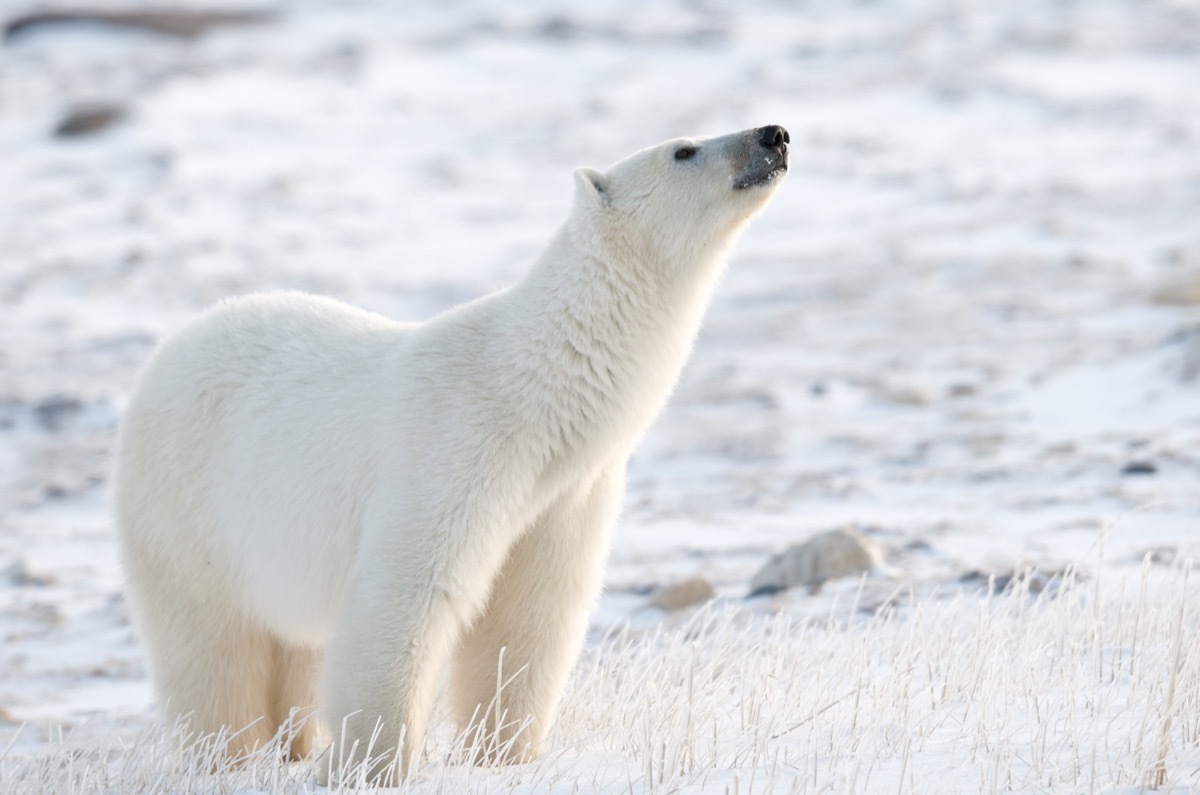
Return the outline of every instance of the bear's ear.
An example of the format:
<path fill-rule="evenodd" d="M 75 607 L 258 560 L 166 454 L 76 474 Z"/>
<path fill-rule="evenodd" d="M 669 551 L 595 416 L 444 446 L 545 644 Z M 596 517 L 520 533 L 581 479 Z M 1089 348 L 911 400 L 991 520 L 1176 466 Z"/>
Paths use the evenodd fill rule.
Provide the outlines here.
<path fill-rule="evenodd" d="M 578 198 L 591 204 L 603 207 L 608 205 L 609 199 L 607 177 L 601 172 L 595 169 L 587 167 L 580 167 L 574 172 L 576 183 L 576 193 Z"/>

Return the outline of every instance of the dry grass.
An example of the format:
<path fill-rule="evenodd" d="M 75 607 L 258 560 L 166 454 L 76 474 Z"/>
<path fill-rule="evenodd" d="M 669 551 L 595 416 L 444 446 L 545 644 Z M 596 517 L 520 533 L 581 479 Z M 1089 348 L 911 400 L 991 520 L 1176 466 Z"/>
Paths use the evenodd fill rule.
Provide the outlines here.
<path fill-rule="evenodd" d="M 583 658 L 566 695 L 546 755 L 530 765 L 493 769 L 463 765 L 462 740 L 447 733 L 432 735 L 426 763 L 402 792 L 947 792 L 1042 791 L 1085 792 L 1158 788 L 1185 791 L 1200 789 L 1200 606 L 1189 564 L 1167 570 L 1146 564 L 1132 581 L 1077 581 L 1071 576 L 1035 595 L 1020 584 L 1006 594 L 964 594 L 914 603 L 903 600 L 867 616 L 850 603 L 819 623 L 782 615 L 766 619 L 733 610 L 705 610 L 679 630 L 615 634 Z M 210 744 L 189 744 L 181 754 L 167 732 L 148 732 L 104 748 L 60 741 L 31 756 L 0 757 L 0 792 L 132 793 L 137 792 L 316 792 L 315 764 L 284 764 L 277 748 L 264 750 L 238 769 L 215 769 Z M 335 791 L 361 791 L 363 782 L 352 774 Z"/>

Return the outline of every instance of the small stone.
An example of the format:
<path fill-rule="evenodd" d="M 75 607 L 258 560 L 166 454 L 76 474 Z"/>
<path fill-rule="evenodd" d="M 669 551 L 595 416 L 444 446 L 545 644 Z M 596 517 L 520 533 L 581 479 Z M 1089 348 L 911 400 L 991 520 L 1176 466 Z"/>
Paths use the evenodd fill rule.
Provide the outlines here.
<path fill-rule="evenodd" d="M 197 9 L 131 9 L 130 10 L 72 9 L 37 11 L 11 19 L 4 26 L 4 37 L 11 39 L 30 29 L 82 24 L 96 24 L 118 28 L 142 30 L 183 39 L 193 39 L 221 26 L 260 24 L 274 18 L 269 10 Z"/>
<path fill-rule="evenodd" d="M 1153 300 L 1158 303 L 1171 306 L 1187 307 L 1200 305 L 1200 272 L 1187 277 L 1179 279 L 1163 285 L 1154 293 Z"/>
<path fill-rule="evenodd" d="M 923 387 L 915 385 L 886 383 L 881 385 L 877 390 L 877 396 L 881 399 L 894 404 L 906 406 L 928 406 L 933 400 L 931 393 Z"/>
<path fill-rule="evenodd" d="M 31 571 L 27 561 L 23 559 L 19 559 L 0 573 L 6 579 L 14 586 L 39 587 L 53 586 L 57 581 L 53 575 L 43 574 Z"/>
<path fill-rule="evenodd" d="M 110 104 L 98 104 L 74 108 L 59 122 L 54 131 L 55 136 L 61 138 L 79 137 L 100 132 L 112 126 L 125 117 L 126 111 L 122 106 Z"/>
<path fill-rule="evenodd" d="M 81 412 L 84 407 L 83 402 L 74 397 L 57 395 L 47 398 L 36 404 L 33 409 L 33 414 L 43 428 L 49 431 L 55 431 L 60 430 L 67 420 Z"/>
<path fill-rule="evenodd" d="M 1121 470 L 1121 475 L 1152 475 L 1157 473 L 1157 466 L 1151 461 L 1138 460 L 1131 461 L 1124 465 Z"/>
<path fill-rule="evenodd" d="M 716 595 L 713 586 L 706 580 L 702 578 L 692 578 L 687 580 L 659 588 L 654 593 L 648 604 L 652 607 L 665 611 L 674 611 L 693 606 L 710 600 Z"/>
<path fill-rule="evenodd" d="M 854 576 L 871 571 L 883 563 L 882 547 L 877 543 L 848 527 L 819 534 L 772 557 L 752 578 L 749 597 L 770 594 L 796 586 L 805 585 L 811 593 L 817 593 L 827 580 L 841 577 Z"/>

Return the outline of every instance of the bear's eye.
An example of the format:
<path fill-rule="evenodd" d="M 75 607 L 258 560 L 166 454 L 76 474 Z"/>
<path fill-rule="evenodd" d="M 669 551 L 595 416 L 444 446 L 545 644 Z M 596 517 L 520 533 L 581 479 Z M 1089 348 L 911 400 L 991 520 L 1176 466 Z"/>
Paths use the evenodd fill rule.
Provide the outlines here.
<path fill-rule="evenodd" d="M 674 154 L 674 158 L 679 161 L 688 160 L 696 154 L 698 148 L 689 146 L 677 148 Z"/>

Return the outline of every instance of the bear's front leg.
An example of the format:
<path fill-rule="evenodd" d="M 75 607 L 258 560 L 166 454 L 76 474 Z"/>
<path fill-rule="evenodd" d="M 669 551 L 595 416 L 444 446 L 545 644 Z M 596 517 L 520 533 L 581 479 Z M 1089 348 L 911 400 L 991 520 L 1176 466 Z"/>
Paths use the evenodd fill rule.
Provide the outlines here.
<path fill-rule="evenodd" d="M 446 596 L 418 583 L 391 582 L 357 585 L 327 652 L 320 683 L 321 715 L 334 741 L 321 768 L 348 785 L 364 774 L 366 783 L 394 787 L 418 764 L 438 679 L 460 630 L 460 620 Z M 371 765 L 364 771 L 353 768 L 369 759 Z"/>
<path fill-rule="evenodd" d="M 353 586 L 327 649 L 319 687 L 320 714 L 334 741 L 321 768 L 346 784 L 353 784 L 363 774 L 367 783 L 394 787 L 418 765 L 435 692 L 450 653 L 466 621 L 483 602 L 486 586 L 474 584 L 481 576 L 488 581 L 500 564 L 506 540 L 481 543 L 495 528 L 469 521 L 465 510 L 433 518 L 402 512 L 393 501 L 367 512 L 352 579 Z M 368 769 L 353 767 L 369 759 Z"/>
<path fill-rule="evenodd" d="M 473 745 L 476 761 L 523 762 L 539 753 L 567 679 L 577 657 L 602 580 L 611 531 L 619 513 L 624 491 L 624 465 L 623 461 L 589 483 L 583 483 L 560 498 L 513 545 L 495 580 L 484 611 L 464 634 L 455 653 L 451 683 L 452 706 Z"/>
<path fill-rule="evenodd" d="M 320 683 L 320 714 L 334 741 L 321 770 L 334 773 L 337 779 L 352 785 L 362 774 L 370 785 L 395 785 L 417 768 L 436 690 L 448 658 L 463 629 L 482 608 L 489 589 L 521 524 L 496 518 L 504 512 L 483 510 L 462 499 L 457 510 L 431 517 L 394 509 L 404 495 L 395 493 L 392 501 L 368 512 L 352 578 L 353 585 L 326 653 Z M 369 760 L 366 770 L 354 766 Z"/>

